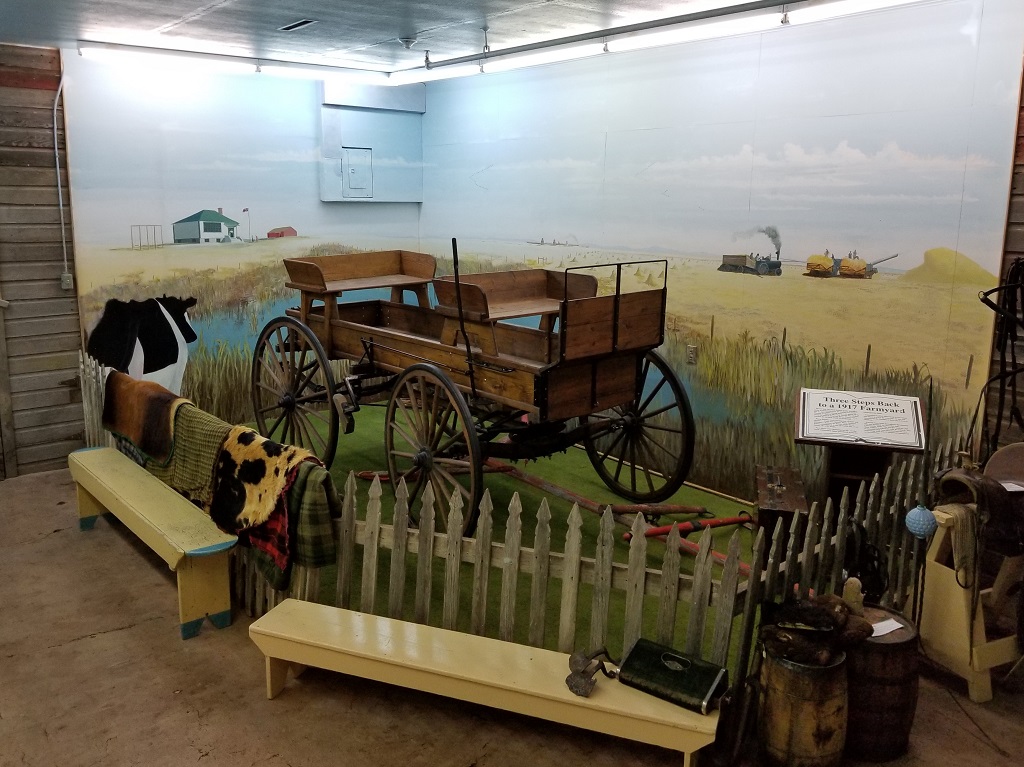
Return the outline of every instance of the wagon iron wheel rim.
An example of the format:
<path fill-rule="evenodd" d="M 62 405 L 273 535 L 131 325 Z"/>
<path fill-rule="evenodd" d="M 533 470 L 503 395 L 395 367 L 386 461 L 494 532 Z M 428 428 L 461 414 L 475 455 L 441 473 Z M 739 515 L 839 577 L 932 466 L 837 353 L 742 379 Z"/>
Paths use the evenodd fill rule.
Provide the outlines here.
<path fill-rule="evenodd" d="M 328 393 L 334 392 L 335 384 L 330 361 L 316 336 L 307 326 L 291 317 L 279 317 L 268 322 L 259 335 L 254 351 L 251 371 L 252 401 L 257 429 L 261 435 L 280 443 L 295 445 L 309 450 L 329 467 L 333 459 L 338 438 L 338 418 Z"/>
<path fill-rule="evenodd" d="M 678 376 L 661 355 L 651 350 L 638 364 L 638 395 L 632 402 L 593 414 L 585 419 L 594 429 L 584 442 L 590 461 L 605 484 L 620 496 L 642 503 L 654 503 L 667 500 L 683 485 L 691 465 L 694 443 L 693 417 L 686 391 Z"/>
<path fill-rule="evenodd" d="M 447 375 L 434 365 L 424 363 L 411 366 L 400 375 L 392 391 L 387 408 L 385 427 L 385 443 L 389 474 L 396 490 L 402 480 L 407 483 L 410 517 L 418 523 L 421 509 L 419 500 L 427 487 L 432 487 L 436 529 L 447 530 L 453 495 L 457 492 L 462 501 L 463 535 L 470 535 L 474 528 L 483 486 L 482 456 L 475 424 L 464 396 Z"/>

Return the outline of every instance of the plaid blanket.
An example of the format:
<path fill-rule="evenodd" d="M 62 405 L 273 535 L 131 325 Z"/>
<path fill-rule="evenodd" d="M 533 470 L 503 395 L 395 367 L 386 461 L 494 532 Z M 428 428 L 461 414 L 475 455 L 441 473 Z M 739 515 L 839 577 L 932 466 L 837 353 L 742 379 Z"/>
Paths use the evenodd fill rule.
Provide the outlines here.
<path fill-rule="evenodd" d="M 146 469 L 208 513 L 214 490 L 214 471 L 221 448 L 231 428 L 229 424 L 189 403 L 177 409 L 174 427 L 175 431 L 174 448 L 166 465 L 151 461 L 144 463 Z"/>
<path fill-rule="evenodd" d="M 247 427 L 234 427 L 187 402 L 177 409 L 174 425 L 174 444 L 169 462 L 163 464 L 151 459 L 144 464 L 147 470 L 210 514 L 221 529 L 239 535 L 240 544 L 249 546 L 259 572 L 279 591 L 289 587 L 293 563 L 314 569 L 336 563 L 336 553 L 332 521 L 341 515 L 341 503 L 330 474 L 310 453 L 290 446 L 279 446 L 256 435 Z M 242 466 L 257 457 L 267 460 L 270 475 L 279 467 L 283 479 L 263 485 L 269 496 L 252 495 L 257 502 L 244 511 L 252 488 L 240 488 L 234 471 L 218 478 L 215 469 L 225 461 L 246 473 Z M 280 464 L 262 445 L 270 445 L 272 454 L 282 447 Z M 225 453 L 230 435 L 234 437 L 233 449 Z M 253 525 L 254 514 L 263 520 Z M 217 500 L 228 502 L 218 506 Z"/>
<path fill-rule="evenodd" d="M 289 588 L 293 563 L 313 569 L 323 567 L 336 562 L 336 547 L 332 530 L 332 520 L 341 516 L 341 503 L 330 473 L 321 465 L 307 461 L 293 468 L 286 493 L 265 524 L 240 533 L 240 542 L 252 546 L 252 555 L 257 569 L 276 590 Z"/>

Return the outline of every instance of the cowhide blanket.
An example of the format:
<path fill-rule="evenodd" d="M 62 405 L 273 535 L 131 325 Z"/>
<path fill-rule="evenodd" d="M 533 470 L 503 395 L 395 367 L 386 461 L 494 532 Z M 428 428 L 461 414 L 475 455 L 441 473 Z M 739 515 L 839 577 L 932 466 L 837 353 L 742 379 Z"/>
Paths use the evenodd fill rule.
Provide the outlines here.
<path fill-rule="evenodd" d="M 153 382 L 137 380 L 115 370 L 108 375 L 105 384 L 102 423 L 105 429 L 127 441 L 145 456 L 163 465 L 167 463 L 173 450 L 173 428 L 176 410 L 190 401 Z"/>
<path fill-rule="evenodd" d="M 236 426 L 231 429 L 221 449 L 214 475 L 214 490 L 210 508 L 210 516 L 222 530 L 233 533 L 268 522 L 279 503 L 284 503 L 283 495 L 294 476 L 289 476 L 293 468 L 304 461 L 320 462 L 311 452 L 298 447 L 279 444 L 263 437 L 248 427 Z"/>

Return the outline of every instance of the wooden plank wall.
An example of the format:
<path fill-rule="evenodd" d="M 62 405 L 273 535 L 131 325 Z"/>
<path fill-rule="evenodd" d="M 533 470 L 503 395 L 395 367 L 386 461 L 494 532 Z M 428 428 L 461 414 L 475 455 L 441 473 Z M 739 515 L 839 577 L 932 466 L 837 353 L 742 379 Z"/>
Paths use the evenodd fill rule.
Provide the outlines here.
<path fill-rule="evenodd" d="M 61 63 L 59 50 L 0 45 L 0 296 L 11 304 L 0 312 L 0 442 L 4 461 L 0 478 L 66 466 L 66 454 L 83 445 L 84 419 L 77 376 L 81 335 L 76 291 L 62 289 L 61 276 L 65 269 L 54 148 L 54 103 L 60 80 Z M 70 206 L 64 137 L 63 103 L 56 112 L 57 142 L 60 153 L 68 269 L 74 273 Z"/>
<path fill-rule="evenodd" d="M 1006 284 L 1007 274 L 1015 260 L 1024 257 L 1024 79 L 1018 105 L 1019 109 L 1009 202 L 1000 273 L 1000 285 Z M 988 429 L 977 444 L 974 457 L 984 462 L 995 448 L 1024 440 L 1024 431 L 1010 417 L 1013 398 L 1011 383 L 1007 383 L 1004 402 L 1000 409 L 999 382 L 992 382 L 987 387 L 984 406 Z M 993 340 L 993 350 L 988 376 L 994 376 L 1001 371 L 1000 351 L 998 347 L 998 324 L 997 333 Z M 1016 376 L 1018 406 L 1024 409 L 1024 376 Z M 1015 346 L 1017 365 L 1024 364 L 1024 341 L 1019 341 Z M 999 304 L 999 294 L 992 294 L 991 299 Z M 1007 365 L 1013 364 L 1007 349 Z M 1022 330 L 1018 328 L 1018 335 L 1024 337 Z M 998 439 L 994 439 L 998 423 Z M 1024 312 L 1024 307 L 1019 307 L 1019 312 Z M 1020 319 L 1024 323 L 1024 315 Z"/>

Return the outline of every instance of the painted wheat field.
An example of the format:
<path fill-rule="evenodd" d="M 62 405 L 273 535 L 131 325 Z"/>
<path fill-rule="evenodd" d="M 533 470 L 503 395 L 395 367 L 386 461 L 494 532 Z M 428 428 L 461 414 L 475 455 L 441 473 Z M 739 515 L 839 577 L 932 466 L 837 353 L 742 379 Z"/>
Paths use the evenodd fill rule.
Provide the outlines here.
<path fill-rule="evenodd" d="M 696 449 L 690 480 L 740 497 L 753 498 L 753 466 L 764 463 L 799 468 L 812 495 L 821 486 L 822 449 L 793 444 L 795 404 L 800 387 L 872 391 L 921 397 L 925 408 L 930 394 L 933 403 L 930 437 L 936 444 L 964 431 L 983 383 L 993 316 L 978 299 L 978 291 L 993 286 L 996 279 L 960 254 L 940 248 L 926 253 L 924 264 L 906 273 L 878 273 L 871 279 L 818 279 L 804 276 L 801 264 L 784 263 L 782 276 L 769 277 L 717 271 L 717 261 L 673 256 L 667 259 L 668 303 L 664 354 L 684 380 L 693 403 L 696 420 Z M 357 250 L 344 244 L 287 243 L 295 251 L 285 254 L 265 246 L 248 252 L 232 246 L 229 265 L 223 246 L 191 246 L 187 264 L 162 253 L 149 281 L 142 284 L 138 273 L 122 274 L 122 281 L 82 296 L 86 313 L 96 312 L 106 298 L 174 294 L 200 297 L 197 315 L 215 330 L 217 317 L 244 318 L 249 338 L 226 343 L 207 331 L 191 349 L 184 390 L 197 404 L 231 422 L 251 421 L 249 370 L 252 346 L 262 324 L 266 306 L 290 298 L 280 256 Z M 538 267 L 553 269 L 647 258 L 643 254 L 610 252 L 581 248 L 550 248 L 497 258 L 467 252 L 462 259 L 462 272 Z M 624 271 L 625 289 L 660 284 L 662 273 L 656 264 Z M 440 254 L 438 273 L 451 273 L 451 259 Z M 206 269 L 187 268 L 205 262 Z"/>

